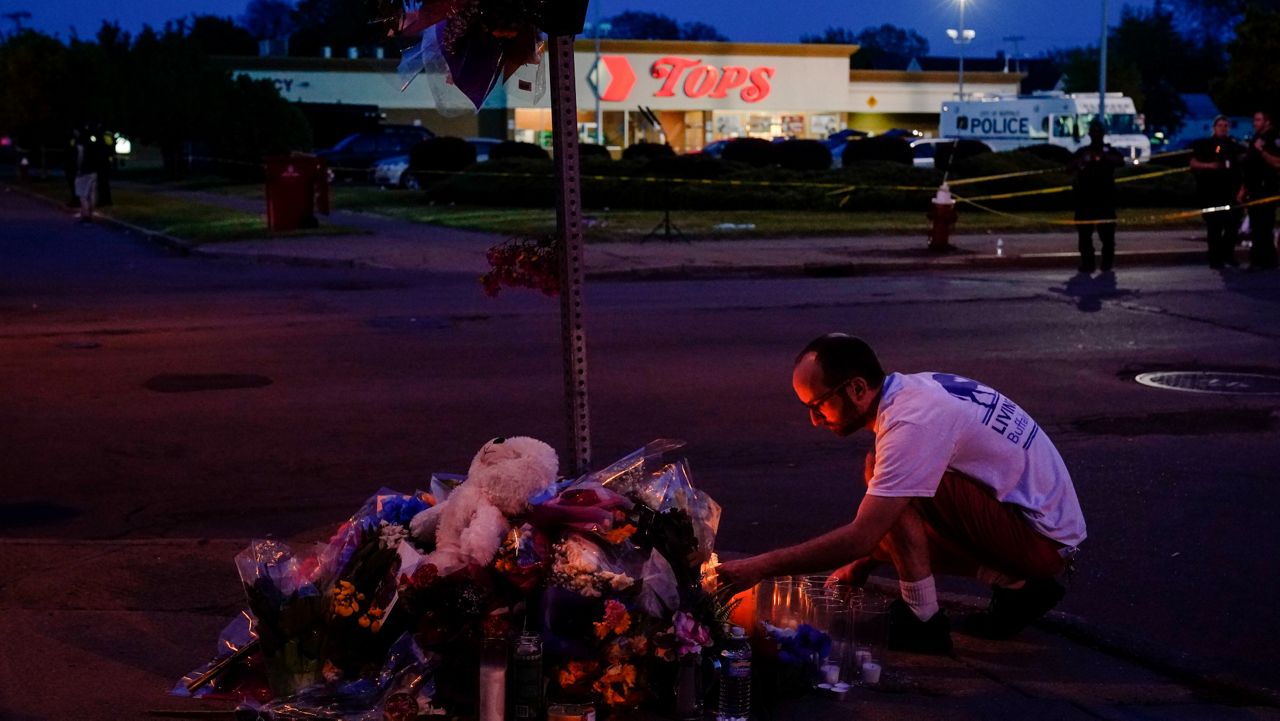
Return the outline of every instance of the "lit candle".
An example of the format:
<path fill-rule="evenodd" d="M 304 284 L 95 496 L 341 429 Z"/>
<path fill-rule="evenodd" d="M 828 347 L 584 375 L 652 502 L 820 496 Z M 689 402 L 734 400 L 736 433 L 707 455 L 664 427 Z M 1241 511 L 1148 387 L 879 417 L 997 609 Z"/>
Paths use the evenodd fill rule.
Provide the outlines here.
<path fill-rule="evenodd" d="M 824 682 L 828 684 L 837 684 L 840 680 L 840 667 L 835 664 L 824 664 L 821 668 Z"/>
<path fill-rule="evenodd" d="M 730 623 L 748 630 L 749 634 L 757 628 L 757 604 L 759 585 L 737 594 L 730 601 L 730 605 L 737 603 L 730 615 Z"/>
<path fill-rule="evenodd" d="M 865 683 L 872 685 L 878 684 L 881 676 L 881 666 L 873 661 L 869 661 L 862 666 L 862 678 Z"/>

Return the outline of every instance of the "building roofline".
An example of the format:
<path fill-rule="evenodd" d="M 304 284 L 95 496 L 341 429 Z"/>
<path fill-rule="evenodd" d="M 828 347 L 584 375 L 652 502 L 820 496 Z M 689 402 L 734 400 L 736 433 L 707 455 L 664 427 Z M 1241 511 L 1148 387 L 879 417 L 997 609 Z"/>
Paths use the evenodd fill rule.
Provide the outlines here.
<path fill-rule="evenodd" d="M 850 70 L 849 76 L 850 82 L 944 83 L 957 83 L 959 72 L 939 71 L 874 70 L 868 69 Z M 965 72 L 965 80 L 974 83 L 995 84 L 1019 83 L 1026 77 L 1026 73 L 977 71 L 979 72 Z"/>
<path fill-rule="evenodd" d="M 600 42 L 601 52 L 670 53 L 681 53 L 711 55 L 760 55 L 784 57 L 849 57 L 858 51 L 859 45 L 810 43 L 797 44 L 769 43 L 750 43 L 706 41 L 646 40 L 630 40 L 602 38 Z M 595 48 L 595 38 L 579 38 L 575 44 L 575 50 L 582 52 L 593 52 Z"/>

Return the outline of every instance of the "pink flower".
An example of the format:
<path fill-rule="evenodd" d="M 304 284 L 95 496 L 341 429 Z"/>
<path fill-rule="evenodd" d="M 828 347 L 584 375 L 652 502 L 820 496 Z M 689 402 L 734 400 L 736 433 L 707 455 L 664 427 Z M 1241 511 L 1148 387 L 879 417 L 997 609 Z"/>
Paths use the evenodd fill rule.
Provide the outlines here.
<path fill-rule="evenodd" d="M 699 652 L 701 648 L 711 646 L 711 639 L 707 628 L 701 625 L 690 615 L 682 611 L 676 613 L 674 619 L 674 629 L 679 645 L 679 655 L 686 655 Z"/>

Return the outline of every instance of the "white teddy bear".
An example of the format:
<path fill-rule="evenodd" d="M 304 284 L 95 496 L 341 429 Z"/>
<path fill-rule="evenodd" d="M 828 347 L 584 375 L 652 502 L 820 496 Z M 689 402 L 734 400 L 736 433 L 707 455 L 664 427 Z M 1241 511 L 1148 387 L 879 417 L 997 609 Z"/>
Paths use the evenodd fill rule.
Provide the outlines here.
<path fill-rule="evenodd" d="M 508 519 L 527 511 L 529 497 L 555 484 L 558 471 L 557 452 L 544 442 L 528 437 L 499 438 L 487 442 L 474 457 L 465 481 L 442 502 L 417 514 L 411 521 L 410 530 L 416 538 L 426 542 L 434 533 L 435 549 L 422 560 L 435 565 L 441 576 L 469 564 L 487 565 L 493 560 L 502 540 L 511 527 Z"/>

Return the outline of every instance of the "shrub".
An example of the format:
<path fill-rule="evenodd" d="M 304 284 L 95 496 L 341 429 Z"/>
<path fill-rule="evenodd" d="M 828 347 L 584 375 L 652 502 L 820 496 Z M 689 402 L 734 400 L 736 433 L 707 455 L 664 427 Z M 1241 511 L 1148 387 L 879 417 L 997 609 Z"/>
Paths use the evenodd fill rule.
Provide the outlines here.
<path fill-rule="evenodd" d="M 1072 151 L 1062 146 L 1045 143 L 1019 148 L 1016 152 L 1023 153 L 1064 166 L 1068 164 L 1073 160 L 1074 154 Z"/>
<path fill-rule="evenodd" d="M 820 141 L 814 140 L 790 140 L 773 145 L 775 162 L 783 168 L 802 171 L 820 171 L 830 169 L 832 162 L 832 155 L 830 149 Z"/>
<path fill-rule="evenodd" d="M 659 157 L 670 157 L 675 155 L 674 151 L 668 144 L 662 144 L 645 142 L 641 142 L 629 146 L 623 150 L 622 159 L 625 160 L 648 159 Z"/>
<path fill-rule="evenodd" d="M 842 165 L 848 166 L 867 161 L 877 161 L 898 163 L 909 166 L 913 165 L 913 153 L 909 143 L 906 139 L 899 137 L 877 136 L 859 140 L 851 141 L 847 144 L 842 155 Z"/>
<path fill-rule="evenodd" d="M 555 198 L 555 182 L 552 162 L 544 155 L 543 159 L 523 158 L 511 158 L 494 160 L 492 154 L 489 161 L 475 164 L 460 172 L 446 177 L 428 189 L 426 197 L 432 202 L 477 205 L 503 205 L 517 207 L 551 207 Z"/>
<path fill-rule="evenodd" d="M 713 157 L 700 154 L 652 158 L 645 166 L 640 169 L 643 174 L 686 179 L 715 179 L 720 178 L 725 174 L 726 170 L 724 163 L 720 160 Z"/>
<path fill-rule="evenodd" d="M 426 172 L 456 172 L 476 163 L 476 150 L 471 144 L 461 138 L 451 137 L 433 137 L 418 143 L 411 148 L 409 155 L 409 171 L 413 173 Z"/>
<path fill-rule="evenodd" d="M 489 154 L 490 161 L 513 159 L 544 160 L 550 160 L 550 155 L 546 150 L 536 144 L 513 141 L 504 141 L 492 147 Z"/>
<path fill-rule="evenodd" d="M 579 150 L 580 158 L 584 161 L 612 161 L 612 156 L 607 147 L 602 145 L 591 143 L 584 143 L 579 145 Z"/>
<path fill-rule="evenodd" d="M 969 159 L 978 157 L 992 152 L 990 147 L 980 141 L 970 140 L 959 140 L 953 143 L 938 143 L 935 154 L 935 167 L 943 172 L 947 172 L 956 164 Z"/>
<path fill-rule="evenodd" d="M 758 138 L 736 138 L 729 141 L 725 146 L 721 155 L 722 161 L 740 163 L 754 167 L 762 167 L 775 164 L 775 158 L 773 145 L 770 141 Z"/>

